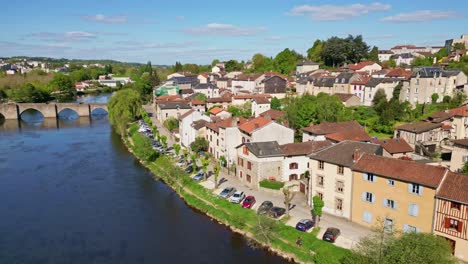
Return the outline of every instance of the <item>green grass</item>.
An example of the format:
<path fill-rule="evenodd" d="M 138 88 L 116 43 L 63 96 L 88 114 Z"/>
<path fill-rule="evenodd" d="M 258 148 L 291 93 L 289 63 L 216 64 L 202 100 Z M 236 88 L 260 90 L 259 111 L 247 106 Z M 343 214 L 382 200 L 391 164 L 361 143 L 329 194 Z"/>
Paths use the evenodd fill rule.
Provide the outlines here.
<path fill-rule="evenodd" d="M 245 209 L 237 204 L 233 204 L 224 199 L 221 199 L 216 195 L 193 180 L 179 168 L 174 165 L 174 161 L 165 156 L 161 156 L 152 162 L 144 162 L 144 165 L 150 169 L 155 176 L 163 180 L 182 196 L 187 204 L 213 217 L 223 223 L 251 233 L 258 220 L 258 216 L 254 210 Z M 335 246 L 333 244 L 325 242 L 317 238 L 318 229 L 309 234 L 298 231 L 294 227 L 288 226 L 281 221 L 277 221 L 277 225 L 273 232 L 273 238 L 270 242 L 272 247 L 288 253 L 294 254 L 298 260 L 305 262 L 326 263 L 339 263 L 339 260 L 349 251 Z M 297 247 L 295 243 L 298 236 L 302 236 L 303 240 L 303 247 Z M 176 181 L 183 183 L 185 189 L 179 188 L 176 183 Z M 322 261 L 318 261 L 317 256 L 321 256 L 321 259 L 326 259 L 326 262 Z M 272 184 L 279 189 L 277 182 Z M 125 137 L 125 141 L 128 145 L 130 143 Z M 128 146 L 133 149 L 133 145 Z"/>
<path fill-rule="evenodd" d="M 282 182 L 266 180 L 262 180 L 261 182 L 260 180 L 260 186 L 264 188 L 272 189 L 277 190 L 281 189 L 284 185 L 284 183 Z"/>
<path fill-rule="evenodd" d="M 372 137 L 377 137 L 379 140 L 392 138 L 393 136 L 393 134 L 389 134 L 383 133 L 372 131 L 368 131 L 368 134 Z"/>

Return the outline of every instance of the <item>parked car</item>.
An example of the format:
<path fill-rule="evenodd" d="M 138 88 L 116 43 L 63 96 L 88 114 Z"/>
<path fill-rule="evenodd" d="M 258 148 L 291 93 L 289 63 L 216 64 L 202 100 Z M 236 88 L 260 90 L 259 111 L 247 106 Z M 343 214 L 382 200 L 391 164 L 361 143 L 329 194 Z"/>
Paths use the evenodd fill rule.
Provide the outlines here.
<path fill-rule="evenodd" d="M 297 230 L 305 232 L 312 228 L 314 226 L 315 222 L 309 219 L 302 219 L 296 224 L 296 228 Z"/>
<path fill-rule="evenodd" d="M 252 208 L 256 201 L 254 196 L 247 196 L 242 203 L 242 207 L 245 208 Z"/>
<path fill-rule="evenodd" d="M 269 216 L 276 219 L 281 217 L 285 213 L 286 209 L 284 208 L 278 207 L 274 206 L 276 207 L 272 207 L 268 213 Z"/>
<path fill-rule="evenodd" d="M 187 168 L 185 170 L 186 173 L 191 173 L 195 170 L 194 169 L 192 165 L 191 165 L 187 166 Z"/>
<path fill-rule="evenodd" d="M 200 181 L 204 179 L 204 173 L 205 172 L 201 171 L 197 173 L 193 178 L 195 181 Z"/>
<path fill-rule="evenodd" d="M 228 198 L 233 195 L 236 191 L 236 189 L 232 187 L 226 187 L 219 195 L 219 197 L 224 198 Z"/>
<path fill-rule="evenodd" d="M 245 197 L 245 195 L 243 191 L 239 191 L 235 192 L 230 198 L 229 201 L 232 203 L 240 203 Z"/>
<path fill-rule="evenodd" d="M 273 207 L 273 203 L 270 201 L 264 201 L 260 206 L 257 211 L 257 213 L 261 215 L 263 214 L 267 214 L 272 207 Z"/>
<path fill-rule="evenodd" d="M 334 243 L 339 235 L 341 234 L 340 230 L 337 228 L 331 227 L 327 228 L 327 229 L 323 235 L 322 239 L 325 241 L 331 242 Z"/>

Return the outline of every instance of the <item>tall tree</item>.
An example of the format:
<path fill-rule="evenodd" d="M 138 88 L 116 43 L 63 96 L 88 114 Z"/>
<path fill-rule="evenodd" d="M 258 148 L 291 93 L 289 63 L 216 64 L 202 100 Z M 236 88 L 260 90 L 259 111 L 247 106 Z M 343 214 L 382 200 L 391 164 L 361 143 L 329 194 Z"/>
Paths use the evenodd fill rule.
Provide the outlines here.
<path fill-rule="evenodd" d="M 124 134 L 128 123 L 134 121 L 140 114 L 142 100 L 139 93 L 133 90 L 128 89 L 124 89 L 119 91 L 110 99 L 108 104 L 109 114 L 109 120 L 112 125 L 116 128 L 116 132 L 122 135 Z"/>
<path fill-rule="evenodd" d="M 273 97 L 271 100 L 270 104 L 270 108 L 276 110 L 280 110 L 281 108 L 281 103 L 280 99 L 276 98 L 278 97 Z"/>
<path fill-rule="evenodd" d="M 179 156 L 180 151 L 181 147 L 181 145 L 176 143 L 176 144 L 173 145 L 173 146 L 176 156 Z"/>
<path fill-rule="evenodd" d="M 218 59 L 214 59 L 211 64 L 212 67 L 219 63 L 221 61 Z"/>
<path fill-rule="evenodd" d="M 368 57 L 369 47 L 364 41 L 361 34 L 354 37 L 352 35 L 348 35 L 346 39 L 347 49 L 347 61 L 352 63 L 356 63 Z"/>
<path fill-rule="evenodd" d="M 313 43 L 313 46 L 307 50 L 307 57 L 308 59 L 318 63 L 322 61 L 322 53 L 324 46 L 324 42 L 318 39 Z"/>
<path fill-rule="evenodd" d="M 286 48 L 275 56 L 274 60 L 274 64 L 275 70 L 283 74 L 289 74 L 293 71 L 295 70 L 297 62 L 303 58 L 302 55 L 299 54 L 293 50 Z"/>
<path fill-rule="evenodd" d="M 289 216 L 289 212 L 291 205 L 291 203 L 295 195 L 295 192 L 291 190 L 293 186 L 283 187 L 283 196 L 284 200 L 283 200 L 286 210 L 286 215 Z"/>
<path fill-rule="evenodd" d="M 73 84 L 71 79 L 70 76 L 62 74 L 63 73 L 56 73 L 50 83 L 50 85 L 53 91 L 58 91 L 66 93 L 72 93 L 72 90 Z"/>
<path fill-rule="evenodd" d="M 183 67 L 181 63 L 177 61 L 173 67 L 172 71 L 173 73 L 177 72 L 181 72 L 183 69 Z"/>
<path fill-rule="evenodd" d="M 320 221 L 320 217 L 322 216 L 322 209 L 324 205 L 324 203 L 322 199 L 320 199 L 317 195 L 313 197 L 313 208 L 311 211 L 316 221 L 316 225 L 318 226 Z"/>
<path fill-rule="evenodd" d="M 213 178 L 215 186 L 215 190 L 216 189 L 218 188 L 219 180 L 218 181 L 219 175 L 221 168 L 219 164 L 220 163 L 216 163 L 213 168 L 213 174 L 214 178 Z"/>
<path fill-rule="evenodd" d="M 375 46 L 374 46 L 369 53 L 368 60 L 371 61 L 377 62 L 379 61 L 378 54 L 378 48 Z"/>
<path fill-rule="evenodd" d="M 206 154 L 201 160 L 202 170 L 204 174 L 204 177 L 205 181 L 207 177 L 207 173 L 208 167 L 210 163 L 210 159 Z"/>

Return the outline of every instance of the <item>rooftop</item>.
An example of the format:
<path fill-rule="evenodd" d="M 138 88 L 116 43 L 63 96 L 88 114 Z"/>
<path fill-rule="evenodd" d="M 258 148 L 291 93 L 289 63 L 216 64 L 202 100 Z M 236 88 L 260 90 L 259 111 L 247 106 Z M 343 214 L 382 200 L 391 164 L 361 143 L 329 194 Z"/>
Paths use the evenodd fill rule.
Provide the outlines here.
<path fill-rule="evenodd" d="M 413 150 L 411 146 L 402 138 L 398 139 L 394 139 L 376 140 L 371 140 L 372 143 L 381 145 L 388 153 L 392 154 L 401 153 L 412 152 Z"/>
<path fill-rule="evenodd" d="M 339 142 L 347 140 L 360 141 L 364 142 L 368 142 L 372 139 L 371 138 L 363 129 L 355 129 L 351 130 L 346 130 L 328 134 L 324 137 L 332 141 Z"/>
<path fill-rule="evenodd" d="M 438 128 L 442 126 L 442 123 L 436 123 L 420 121 L 419 122 L 409 123 L 401 125 L 395 128 L 397 130 L 401 130 L 410 132 L 415 133 L 421 133 L 432 130 Z"/>
<path fill-rule="evenodd" d="M 282 150 L 280 146 L 277 142 L 278 141 L 270 141 L 266 142 L 253 142 L 245 143 L 240 146 L 245 145 L 251 153 L 260 158 L 269 157 L 278 157 L 283 155 Z"/>
<path fill-rule="evenodd" d="M 209 109 L 209 113 L 214 114 L 212 115 L 216 115 L 221 112 L 224 111 L 224 110 L 218 107 L 216 107 L 212 108 L 210 111 Z"/>
<path fill-rule="evenodd" d="M 295 143 L 285 144 L 280 146 L 285 156 L 291 156 L 308 155 L 319 150 L 332 145 L 333 144 L 329 141 L 326 140 L 322 141 L 311 141 Z"/>
<path fill-rule="evenodd" d="M 159 102 L 158 105 L 160 109 L 191 109 L 191 106 L 185 102 L 169 101 L 167 102 Z"/>
<path fill-rule="evenodd" d="M 301 129 L 304 131 L 317 135 L 323 135 L 349 130 L 355 130 L 364 129 L 355 121 L 345 121 L 343 122 L 324 122 L 317 125 L 312 124 L 308 127 Z"/>
<path fill-rule="evenodd" d="M 354 162 L 354 155 L 357 150 L 360 153 L 366 153 L 373 154 L 382 155 L 382 147 L 376 144 L 366 143 L 354 141 L 344 141 L 331 146 L 330 146 L 308 156 L 312 159 L 323 161 L 330 163 L 347 167 L 353 166 Z"/>
<path fill-rule="evenodd" d="M 273 120 L 282 119 L 284 119 L 286 114 L 282 111 L 273 109 L 271 109 L 259 114 L 261 116 L 267 118 L 269 117 L 270 118 Z"/>
<path fill-rule="evenodd" d="M 460 145 L 466 147 L 468 147 L 468 138 L 463 139 L 453 140 L 451 141 L 456 145 Z"/>
<path fill-rule="evenodd" d="M 452 172 L 448 172 L 439 189 L 436 195 L 436 197 L 449 200 L 459 202 L 468 205 L 468 175 L 459 173 Z"/>
<path fill-rule="evenodd" d="M 258 117 L 253 119 L 245 123 L 240 126 L 239 127 L 240 130 L 249 134 L 258 129 L 263 127 L 271 122 L 272 122 L 272 120 L 260 116 Z"/>
<path fill-rule="evenodd" d="M 349 65 L 349 69 L 352 70 L 360 70 L 365 67 L 368 66 L 375 64 L 376 64 L 375 62 L 371 61 L 364 61 L 366 62 L 361 62 Z"/>

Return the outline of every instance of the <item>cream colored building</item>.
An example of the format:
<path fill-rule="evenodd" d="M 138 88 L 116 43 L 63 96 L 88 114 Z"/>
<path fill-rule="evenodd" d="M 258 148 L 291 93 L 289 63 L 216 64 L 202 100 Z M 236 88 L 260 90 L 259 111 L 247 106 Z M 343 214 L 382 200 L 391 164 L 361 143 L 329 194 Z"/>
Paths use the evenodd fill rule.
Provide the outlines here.
<path fill-rule="evenodd" d="M 468 106 L 463 106 L 449 111 L 454 115 L 453 118 L 452 124 L 451 124 L 453 128 L 453 133 L 454 139 L 463 139 L 468 137 Z"/>
<path fill-rule="evenodd" d="M 311 61 L 304 61 L 302 62 L 297 64 L 296 69 L 296 74 L 297 74 L 314 71 L 319 69 L 319 64 Z"/>
<path fill-rule="evenodd" d="M 224 155 L 229 165 L 235 162 L 237 154 L 236 147 L 241 144 L 241 134 L 238 128 L 239 125 L 241 125 L 247 121 L 246 119 L 238 117 L 230 118 L 214 123 L 210 123 L 206 125 L 207 129 L 206 134 L 206 138 L 209 143 L 208 151 L 217 159 Z"/>
<path fill-rule="evenodd" d="M 261 98 L 256 98 L 252 100 L 251 110 L 253 116 L 257 117 L 262 113 L 266 111 L 270 110 L 271 107 L 270 102 L 267 98 L 263 98 L 259 97 Z"/>
<path fill-rule="evenodd" d="M 395 128 L 394 138 L 402 138 L 413 148 L 420 143 L 424 145 L 432 145 L 435 149 L 435 145 L 444 139 L 450 139 L 451 134 L 449 130 L 445 130 L 442 123 L 435 123 L 423 121 L 419 121 L 401 125 Z"/>
<path fill-rule="evenodd" d="M 255 142 L 276 141 L 280 144 L 294 143 L 294 130 L 290 128 L 273 121 L 273 120 L 259 116 L 239 126 L 239 129 L 241 133 L 241 142 Z"/>
<path fill-rule="evenodd" d="M 168 101 L 166 102 L 158 102 L 156 105 L 156 117 L 162 124 L 166 119 L 171 118 L 175 118 L 177 119 L 184 114 L 192 109 L 190 105 L 185 102 Z"/>
<path fill-rule="evenodd" d="M 179 117 L 179 125 L 180 143 L 185 147 L 189 147 L 192 142 L 194 142 L 196 137 L 200 136 L 199 132 L 198 126 L 194 127 L 193 123 L 199 120 L 203 120 L 207 122 L 211 120 L 209 117 L 198 111 L 192 109 Z"/>
<path fill-rule="evenodd" d="M 448 169 L 437 166 L 433 166 L 415 162 L 364 154 L 353 167 L 353 188 L 351 221 L 370 228 L 383 224 L 390 230 L 399 230 L 405 232 L 433 232 L 433 218 L 435 206 L 435 193 Z"/>
<path fill-rule="evenodd" d="M 461 169 L 468 160 L 468 138 L 463 139 L 453 140 L 452 139 L 453 144 L 454 144 L 451 157 L 450 165 L 450 169 L 453 171 L 457 171 Z"/>
<path fill-rule="evenodd" d="M 396 87 L 400 82 L 400 81 L 394 78 L 371 78 L 367 83 L 364 88 L 363 97 L 362 95 L 361 101 L 362 99 L 362 104 L 366 106 L 372 106 L 372 101 L 374 98 L 376 92 L 381 89 L 385 92 L 387 100 L 389 101 L 393 96 L 393 92 Z"/>
<path fill-rule="evenodd" d="M 379 145 L 352 141 L 344 141 L 321 150 L 309 155 L 310 160 L 309 165 L 310 176 L 308 202 L 312 207 L 312 202 L 313 196 L 319 196 L 324 202 L 323 212 L 348 219 L 351 217 L 351 207 L 353 188 L 353 174 L 351 169 L 359 157 L 358 155 L 364 153 L 370 153 L 380 155 L 382 154 L 382 149 Z"/>

